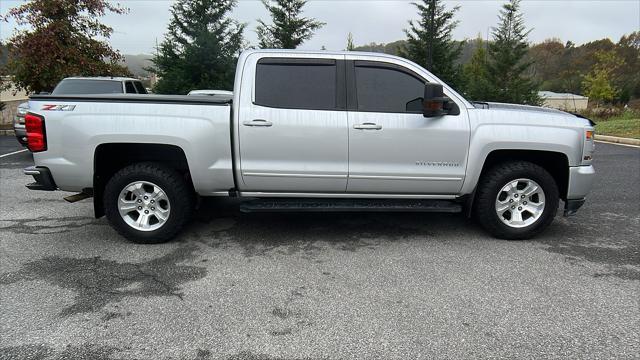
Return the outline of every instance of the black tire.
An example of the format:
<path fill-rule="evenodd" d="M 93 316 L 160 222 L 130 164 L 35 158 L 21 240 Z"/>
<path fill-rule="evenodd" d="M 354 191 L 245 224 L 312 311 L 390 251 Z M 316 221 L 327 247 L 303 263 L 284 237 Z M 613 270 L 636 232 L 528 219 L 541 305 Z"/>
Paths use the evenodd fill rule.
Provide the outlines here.
<path fill-rule="evenodd" d="M 529 239 L 537 235 L 550 225 L 556 214 L 559 202 L 559 194 L 558 187 L 553 177 L 543 168 L 535 164 L 524 161 L 513 161 L 496 165 L 483 174 L 478 185 L 476 197 L 474 204 L 474 215 L 481 225 L 493 236 L 500 239 L 517 240 Z M 545 196 L 545 206 L 539 218 L 526 227 L 516 228 L 509 226 L 501 221 L 495 207 L 498 194 L 503 187 L 509 182 L 520 178 L 531 179 L 539 184 Z"/>
<path fill-rule="evenodd" d="M 166 242 L 172 239 L 190 219 L 193 212 L 195 195 L 192 189 L 182 175 L 173 169 L 158 163 L 138 163 L 126 167 L 115 173 L 107 183 L 104 193 L 104 208 L 106 217 L 114 229 L 120 234 L 132 242 L 143 244 L 156 244 Z M 127 224 L 119 212 L 118 200 L 121 193 L 127 185 L 139 181 L 145 181 L 158 185 L 166 194 L 170 203 L 170 213 L 165 223 L 156 230 L 148 231 L 138 230 Z"/>

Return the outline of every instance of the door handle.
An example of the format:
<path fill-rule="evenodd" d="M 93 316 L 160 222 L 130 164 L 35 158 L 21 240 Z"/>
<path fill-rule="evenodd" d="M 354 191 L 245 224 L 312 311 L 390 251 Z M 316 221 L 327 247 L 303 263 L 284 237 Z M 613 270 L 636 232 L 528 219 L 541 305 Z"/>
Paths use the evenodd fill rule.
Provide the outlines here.
<path fill-rule="evenodd" d="M 354 125 L 354 129 L 371 130 L 380 130 L 382 129 L 382 125 L 380 125 L 373 123 L 365 123 L 361 124 L 358 124 Z"/>
<path fill-rule="evenodd" d="M 256 119 L 254 120 L 248 121 L 244 121 L 243 124 L 244 126 L 257 127 L 270 127 L 273 125 L 272 122 L 266 120 L 260 119 Z"/>

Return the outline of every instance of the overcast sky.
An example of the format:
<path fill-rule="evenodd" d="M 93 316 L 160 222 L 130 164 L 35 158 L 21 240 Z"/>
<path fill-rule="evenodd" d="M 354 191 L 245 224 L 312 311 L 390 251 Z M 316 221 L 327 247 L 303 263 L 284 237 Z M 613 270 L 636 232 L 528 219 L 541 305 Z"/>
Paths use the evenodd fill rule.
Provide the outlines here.
<path fill-rule="evenodd" d="M 610 38 L 615 42 L 623 35 L 640 29 L 640 0 L 530 0 L 521 3 L 526 26 L 533 29 L 529 37 L 530 42 L 539 42 L 553 37 L 579 44 L 603 38 Z M 327 23 L 312 39 L 302 45 L 301 49 L 320 49 L 323 45 L 330 50 L 341 50 L 345 48 L 347 33 L 352 32 L 356 46 L 372 42 L 385 43 L 405 38 L 403 29 L 407 27 L 408 20 L 417 18 L 416 10 L 409 0 L 310 0 L 305 8 L 304 15 Z M 169 19 L 169 11 L 172 1 L 166 0 L 122 0 L 118 2 L 131 10 L 127 15 L 108 15 L 103 18 L 103 22 L 113 27 L 114 31 L 110 41 L 112 46 L 127 54 L 152 53 L 156 39 L 161 41 Z M 498 12 L 504 1 L 473 0 L 445 1 L 448 8 L 458 5 L 461 7 L 456 17 L 460 22 L 454 33 L 454 39 L 476 38 L 479 32 L 485 38 L 489 28 L 496 25 Z M 247 24 L 246 38 L 254 46 L 257 42 L 255 33 L 256 19 L 269 19 L 267 12 L 259 0 L 241 0 L 231 16 Z M 14 23 L 2 23 L 0 31 L 0 38 L 5 39 L 10 36 L 15 27 Z M 0 0 L 0 13 L 5 14 L 9 8 L 18 5 L 22 1 Z"/>

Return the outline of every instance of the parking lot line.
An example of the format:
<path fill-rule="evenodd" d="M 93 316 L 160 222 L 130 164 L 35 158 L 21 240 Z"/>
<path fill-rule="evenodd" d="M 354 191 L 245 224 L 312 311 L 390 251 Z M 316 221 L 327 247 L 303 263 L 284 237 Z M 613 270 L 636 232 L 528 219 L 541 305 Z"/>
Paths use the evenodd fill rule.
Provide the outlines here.
<path fill-rule="evenodd" d="M 5 154 L 0 155 L 0 158 L 2 158 L 13 155 L 24 152 L 28 151 L 28 149 L 22 149 L 24 150 L 20 150 Z"/>

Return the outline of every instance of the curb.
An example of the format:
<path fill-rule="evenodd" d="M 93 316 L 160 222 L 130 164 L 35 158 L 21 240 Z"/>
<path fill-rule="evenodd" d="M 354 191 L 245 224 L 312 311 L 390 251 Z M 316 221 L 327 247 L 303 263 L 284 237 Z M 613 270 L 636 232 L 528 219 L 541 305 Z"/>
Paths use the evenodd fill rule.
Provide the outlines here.
<path fill-rule="evenodd" d="M 14 130 L 0 130 L 0 136 L 15 136 L 15 134 Z"/>
<path fill-rule="evenodd" d="M 627 138 L 611 136 L 604 135 L 600 135 L 596 134 L 595 136 L 595 140 L 600 141 L 613 143 L 629 145 L 640 146 L 640 139 Z"/>

